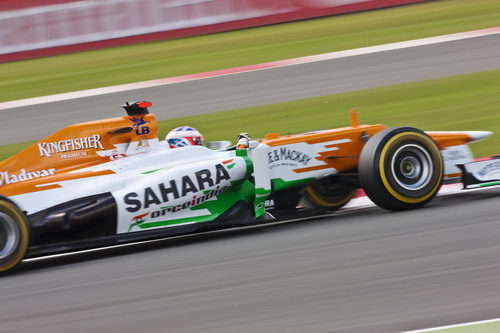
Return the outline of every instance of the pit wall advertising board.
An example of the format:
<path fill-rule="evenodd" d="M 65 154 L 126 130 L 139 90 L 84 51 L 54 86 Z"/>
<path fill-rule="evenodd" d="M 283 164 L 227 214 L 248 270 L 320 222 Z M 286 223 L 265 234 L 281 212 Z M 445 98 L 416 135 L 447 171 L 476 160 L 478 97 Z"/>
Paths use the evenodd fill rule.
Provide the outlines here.
<path fill-rule="evenodd" d="M 115 0 L 101 1 L 97 0 L 75 1 L 51 0 L 44 6 L 36 6 L 39 1 L 28 0 L 12 1 L 0 0 L 0 62 L 12 61 L 126 44 L 212 33 L 297 20 L 420 2 L 429 0 L 242 0 Z"/>

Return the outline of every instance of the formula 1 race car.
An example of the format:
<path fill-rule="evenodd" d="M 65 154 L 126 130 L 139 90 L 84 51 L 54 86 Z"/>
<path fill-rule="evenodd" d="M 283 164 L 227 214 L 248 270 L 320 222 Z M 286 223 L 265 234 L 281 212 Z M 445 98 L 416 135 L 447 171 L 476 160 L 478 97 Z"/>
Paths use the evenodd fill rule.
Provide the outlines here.
<path fill-rule="evenodd" d="M 488 137 L 491 132 L 425 132 L 409 127 L 388 128 L 383 125 L 358 125 L 357 112 L 351 111 L 351 127 L 316 131 L 299 134 L 282 136 L 272 132 L 260 140 L 239 140 L 237 146 L 216 150 L 200 146 L 171 149 L 166 141 L 158 141 L 156 118 L 148 111 L 149 101 L 123 105 L 129 116 L 85 123 L 66 127 L 0 163 L 0 272 L 9 271 L 25 258 L 205 231 L 267 222 L 279 219 L 283 212 L 293 213 L 299 205 L 315 212 L 332 211 L 344 206 L 360 187 L 380 207 L 391 210 L 402 210 L 420 207 L 433 199 L 444 179 L 459 178 L 463 171 L 457 166 L 473 160 L 467 144 Z"/>

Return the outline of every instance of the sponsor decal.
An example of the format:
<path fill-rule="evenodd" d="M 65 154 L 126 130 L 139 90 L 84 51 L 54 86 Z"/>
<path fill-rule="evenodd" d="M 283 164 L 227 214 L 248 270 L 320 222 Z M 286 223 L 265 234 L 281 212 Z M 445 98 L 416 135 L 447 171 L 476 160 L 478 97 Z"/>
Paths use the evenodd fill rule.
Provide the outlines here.
<path fill-rule="evenodd" d="M 145 135 L 150 133 L 150 129 L 149 126 L 144 126 L 151 122 L 150 121 L 146 121 L 145 122 L 144 117 L 132 117 L 129 119 L 133 122 L 133 126 L 137 135 Z"/>
<path fill-rule="evenodd" d="M 275 149 L 268 152 L 268 161 L 271 168 L 279 166 L 296 166 L 300 164 L 306 166 L 312 158 L 308 155 L 304 153 L 297 150 L 293 150 L 286 147 Z"/>
<path fill-rule="evenodd" d="M 58 158 L 62 160 L 76 158 L 88 156 L 88 151 L 80 151 L 78 152 L 66 153 L 62 153 L 58 155 Z"/>
<path fill-rule="evenodd" d="M 156 205 L 161 205 L 170 201 L 179 199 L 211 188 L 218 185 L 224 180 L 230 180 L 230 176 L 227 170 L 220 163 L 215 166 L 215 175 L 209 169 L 204 169 L 197 171 L 191 176 L 187 175 L 183 176 L 179 179 L 173 179 L 165 183 L 161 183 L 154 187 L 146 187 L 143 192 L 139 193 L 135 192 L 131 192 L 125 195 L 123 199 L 126 206 L 126 210 L 131 213 L 136 212 L 142 209 L 147 209 L 151 206 Z"/>
<path fill-rule="evenodd" d="M 181 210 L 189 208 L 194 207 L 203 203 L 223 192 L 229 188 L 229 186 L 217 186 L 217 188 L 213 190 L 209 191 L 205 194 L 201 195 L 194 195 L 190 200 L 186 201 L 181 204 L 170 206 L 160 207 L 160 210 L 154 211 L 150 214 L 150 218 L 157 218 L 164 215 L 169 212 L 177 212 Z"/>
<path fill-rule="evenodd" d="M 184 209 L 191 208 L 201 204 L 215 197 L 229 188 L 229 186 L 217 186 L 216 189 L 204 191 L 206 193 L 202 195 L 195 195 L 189 200 L 177 205 L 170 206 L 160 207 L 160 209 L 152 212 L 147 212 L 143 214 L 136 216 L 132 218 L 131 223 L 128 229 L 128 233 L 133 228 L 142 224 L 147 221 L 148 218 L 154 219 L 159 218 L 166 215 L 167 213 L 172 212 L 174 213 Z"/>
<path fill-rule="evenodd" d="M 273 209 L 275 204 L 274 201 L 274 199 L 269 199 L 265 201 L 265 208 L 268 209 Z"/>
<path fill-rule="evenodd" d="M 121 154 L 117 151 L 119 150 L 113 150 L 111 153 L 110 157 L 109 155 L 110 160 L 116 160 L 124 157 L 125 156 Z"/>
<path fill-rule="evenodd" d="M 461 150 L 445 150 L 443 153 L 443 159 L 446 161 L 459 161 L 470 158 L 469 157 L 469 156 L 465 151 Z"/>
<path fill-rule="evenodd" d="M 100 135 L 96 134 L 88 137 L 72 139 L 63 140 L 56 142 L 48 142 L 38 143 L 39 150 L 42 157 L 46 156 L 48 157 L 52 157 L 52 154 L 59 153 L 72 152 L 89 149 L 98 149 L 96 148 L 104 149 L 100 141 L 101 139 Z M 73 154 L 69 153 L 64 155 L 63 159 L 77 157 L 85 156 L 88 154 L 85 152 L 80 152 L 77 154 Z"/>
<path fill-rule="evenodd" d="M 500 160 L 496 160 L 492 162 L 487 164 L 480 169 L 475 172 L 475 174 L 476 174 L 483 178 L 487 178 L 487 177 L 500 172 Z"/>
<path fill-rule="evenodd" d="M 222 164 L 224 164 L 228 169 L 232 169 L 235 165 L 234 159 L 230 159 L 230 160 L 223 161 Z"/>
<path fill-rule="evenodd" d="M 445 179 L 449 179 L 450 176 L 455 177 L 463 172 L 456 165 L 469 163 L 472 159 L 472 153 L 467 145 L 458 145 L 449 147 L 441 151 L 442 156 L 444 164 L 444 169 Z"/>
<path fill-rule="evenodd" d="M 21 169 L 19 173 L 14 174 L 10 174 L 10 173 L 6 171 L 0 172 L 0 185 L 9 184 L 26 181 L 40 178 L 50 176 L 55 174 L 56 169 L 53 168 L 46 170 L 26 171 L 25 169 Z"/>
<path fill-rule="evenodd" d="M 145 222 L 146 220 L 146 216 L 150 215 L 148 211 L 147 213 L 136 216 L 132 218 L 132 221 L 129 227 L 128 232 L 134 227 L 139 225 Z"/>

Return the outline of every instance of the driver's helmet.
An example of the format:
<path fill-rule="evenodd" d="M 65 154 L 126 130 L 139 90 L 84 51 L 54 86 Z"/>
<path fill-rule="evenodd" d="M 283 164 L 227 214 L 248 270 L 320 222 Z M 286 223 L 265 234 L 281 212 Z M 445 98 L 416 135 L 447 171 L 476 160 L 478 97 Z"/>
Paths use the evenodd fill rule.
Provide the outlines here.
<path fill-rule="evenodd" d="M 169 144 L 171 148 L 176 148 L 199 145 L 203 147 L 204 143 L 202 134 L 192 127 L 186 126 L 180 126 L 170 131 L 166 137 L 166 140 Z"/>

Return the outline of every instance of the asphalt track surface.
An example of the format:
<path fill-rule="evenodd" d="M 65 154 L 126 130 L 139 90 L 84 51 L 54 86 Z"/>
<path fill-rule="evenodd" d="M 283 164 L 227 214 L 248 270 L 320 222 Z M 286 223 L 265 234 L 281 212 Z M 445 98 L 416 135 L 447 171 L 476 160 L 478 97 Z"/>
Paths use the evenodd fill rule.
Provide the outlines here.
<path fill-rule="evenodd" d="M 482 71 L 500 68 L 500 34 L 490 36 L 473 38 L 464 40 L 383 52 L 280 68 L 238 74 L 175 84 L 44 104 L 0 110 L 2 121 L 2 144 L 31 141 L 43 138 L 61 128 L 74 123 L 112 117 L 123 116 L 124 112 L 119 106 L 126 101 L 149 100 L 153 102 L 152 110 L 160 120 L 258 105 L 262 105 L 395 84 Z"/>
<path fill-rule="evenodd" d="M 128 248 L 24 263 L 18 273 L 0 278 L 0 332 L 7 332 L 241 332 L 393 332 L 495 318 L 500 312 L 500 188 L 438 198 L 425 208 L 407 212 L 387 212 L 377 207 L 341 212 L 332 217 L 262 226 L 162 241 Z"/>

